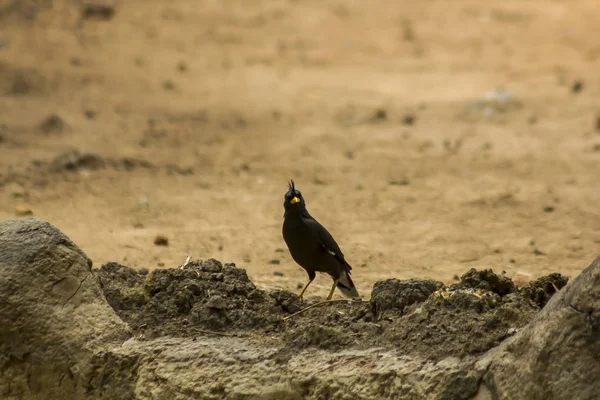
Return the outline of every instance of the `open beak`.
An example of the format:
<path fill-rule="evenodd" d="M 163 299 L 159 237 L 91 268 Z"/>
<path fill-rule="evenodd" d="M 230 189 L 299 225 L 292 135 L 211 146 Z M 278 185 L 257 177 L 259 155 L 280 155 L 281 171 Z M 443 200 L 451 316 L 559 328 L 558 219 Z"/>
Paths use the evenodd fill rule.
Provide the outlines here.
<path fill-rule="evenodd" d="M 296 196 L 295 196 L 290 200 L 290 204 L 295 204 L 300 202 L 301 200 Z"/>

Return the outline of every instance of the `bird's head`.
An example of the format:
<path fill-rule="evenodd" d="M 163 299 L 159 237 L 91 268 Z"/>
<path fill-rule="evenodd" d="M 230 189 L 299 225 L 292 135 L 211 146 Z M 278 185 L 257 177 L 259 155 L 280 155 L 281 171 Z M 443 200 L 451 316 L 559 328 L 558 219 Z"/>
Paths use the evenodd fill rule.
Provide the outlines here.
<path fill-rule="evenodd" d="M 288 186 L 288 190 L 284 198 L 284 207 L 286 210 L 297 209 L 303 209 L 305 206 L 305 202 L 302 195 L 300 191 L 296 189 L 293 180 L 291 180 Z"/>

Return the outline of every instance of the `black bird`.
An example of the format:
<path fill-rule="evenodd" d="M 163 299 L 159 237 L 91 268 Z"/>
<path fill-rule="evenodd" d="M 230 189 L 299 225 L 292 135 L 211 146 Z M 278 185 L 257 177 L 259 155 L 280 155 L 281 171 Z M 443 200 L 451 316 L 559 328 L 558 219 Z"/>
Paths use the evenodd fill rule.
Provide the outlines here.
<path fill-rule="evenodd" d="M 305 291 L 316 276 L 316 272 L 324 272 L 331 276 L 334 281 L 327 300 L 331 298 L 337 286 L 346 297 L 360 297 L 350 276 L 351 267 L 345 259 L 343 254 L 338 245 L 329 232 L 316 220 L 308 213 L 305 202 L 300 191 L 295 189 L 293 179 L 289 185 L 289 189 L 285 195 L 284 204 L 285 211 L 282 231 L 283 237 L 289 249 L 293 259 L 303 268 L 307 271 L 309 280 L 298 295 L 301 301 Z"/>

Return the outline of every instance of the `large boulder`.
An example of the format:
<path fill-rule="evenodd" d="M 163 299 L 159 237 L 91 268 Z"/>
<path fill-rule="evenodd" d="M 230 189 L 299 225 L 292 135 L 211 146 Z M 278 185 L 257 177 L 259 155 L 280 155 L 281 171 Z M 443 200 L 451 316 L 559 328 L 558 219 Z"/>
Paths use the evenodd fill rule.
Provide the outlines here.
<path fill-rule="evenodd" d="M 486 371 L 480 389 L 478 400 L 489 399 L 499 400 L 518 399 L 590 400 L 600 398 L 600 256 L 572 282 L 551 299 L 541 313 L 520 332 L 491 351 L 478 363 L 477 369 Z"/>
<path fill-rule="evenodd" d="M 91 270 L 92 262 L 71 240 L 50 224 L 37 218 L 0 221 L 0 399 L 42 398 L 75 398 L 90 390 L 90 380 L 97 363 L 95 353 L 110 343 L 121 343 L 130 337 L 131 333 L 128 327 L 113 311 L 105 299 L 98 282 Z"/>

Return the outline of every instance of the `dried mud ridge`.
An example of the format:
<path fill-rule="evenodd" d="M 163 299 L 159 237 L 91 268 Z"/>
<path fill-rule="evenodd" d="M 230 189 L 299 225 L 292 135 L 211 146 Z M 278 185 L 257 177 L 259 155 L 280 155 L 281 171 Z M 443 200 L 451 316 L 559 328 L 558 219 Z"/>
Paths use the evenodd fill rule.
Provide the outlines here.
<path fill-rule="evenodd" d="M 211 259 L 201 262 L 192 262 L 183 269 L 160 269 L 143 276 L 133 269 L 116 263 L 109 263 L 94 271 L 109 304 L 142 340 L 168 336 L 192 338 L 213 334 L 247 337 L 281 347 L 281 357 L 296 350 L 313 347 L 326 350 L 387 348 L 433 360 L 454 356 L 461 357 L 480 354 L 496 346 L 528 323 L 557 291 L 566 285 L 567 278 L 557 273 L 540 278 L 518 289 L 511 280 L 490 270 L 470 270 L 461 277 L 459 282 L 448 287 L 431 280 L 405 280 L 389 279 L 375 283 L 370 301 L 337 302 L 314 308 L 284 321 L 285 317 L 307 306 L 299 301 L 295 293 L 282 290 L 266 291 L 259 289 L 252 283 L 243 269 Z"/>

